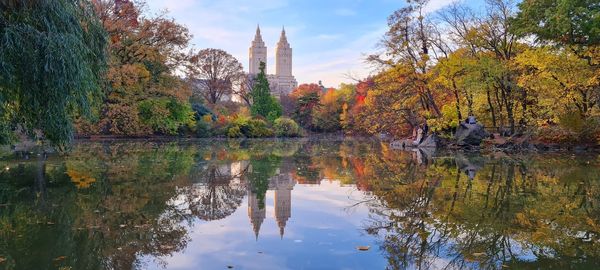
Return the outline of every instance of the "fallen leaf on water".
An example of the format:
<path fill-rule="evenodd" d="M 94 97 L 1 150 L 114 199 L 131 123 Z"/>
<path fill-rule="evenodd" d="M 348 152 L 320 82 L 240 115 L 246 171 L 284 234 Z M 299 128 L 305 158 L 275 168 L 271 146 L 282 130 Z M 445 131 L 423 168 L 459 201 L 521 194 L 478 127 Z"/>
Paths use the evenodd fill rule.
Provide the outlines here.
<path fill-rule="evenodd" d="M 485 253 L 473 253 L 472 255 L 477 257 L 485 255 Z"/>
<path fill-rule="evenodd" d="M 2 257 L 0 257 L 0 263 L 2 263 L 6 261 L 6 258 Z"/>
<path fill-rule="evenodd" d="M 56 223 L 52 222 L 47 222 L 47 225 L 53 225 Z"/>
<path fill-rule="evenodd" d="M 66 259 L 66 256 L 60 256 L 54 259 L 52 260 L 55 261 L 60 261 Z"/>
<path fill-rule="evenodd" d="M 359 246 L 356 248 L 360 251 L 368 251 L 370 248 L 370 246 Z"/>
<path fill-rule="evenodd" d="M 124 224 L 119 225 L 120 228 L 124 228 L 128 225 Z"/>

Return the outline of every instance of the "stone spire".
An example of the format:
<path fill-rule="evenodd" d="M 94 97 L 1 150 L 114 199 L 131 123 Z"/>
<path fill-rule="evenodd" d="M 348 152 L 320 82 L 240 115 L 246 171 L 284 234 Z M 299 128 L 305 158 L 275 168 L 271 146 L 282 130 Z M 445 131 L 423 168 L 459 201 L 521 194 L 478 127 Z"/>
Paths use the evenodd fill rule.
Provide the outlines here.
<path fill-rule="evenodd" d="M 278 48 L 281 47 L 290 48 L 290 46 L 287 40 L 285 29 L 283 26 L 282 30 L 278 44 L 277 43 Z"/>
<path fill-rule="evenodd" d="M 281 34 L 279 42 L 277 43 L 276 54 L 276 75 L 281 76 L 292 77 L 292 49 L 289 44 L 286 35 L 285 28 L 283 28 Z"/>
<path fill-rule="evenodd" d="M 266 210 L 264 207 L 261 209 L 258 201 L 257 194 L 253 193 L 249 190 L 248 193 L 248 215 L 253 228 L 254 233 L 257 241 L 260 232 L 260 228 L 265 218 L 266 214 Z"/>
<path fill-rule="evenodd" d="M 258 24 L 257 26 L 256 33 L 254 39 L 251 44 L 249 51 L 249 74 L 258 74 L 259 72 L 260 62 L 264 62 L 266 66 L 267 53 L 267 49 L 261 35 L 260 28 Z"/>
<path fill-rule="evenodd" d="M 253 43 L 262 43 L 264 46 L 264 42 L 263 42 L 260 30 L 260 26 L 258 24 L 257 27 L 254 40 Z"/>

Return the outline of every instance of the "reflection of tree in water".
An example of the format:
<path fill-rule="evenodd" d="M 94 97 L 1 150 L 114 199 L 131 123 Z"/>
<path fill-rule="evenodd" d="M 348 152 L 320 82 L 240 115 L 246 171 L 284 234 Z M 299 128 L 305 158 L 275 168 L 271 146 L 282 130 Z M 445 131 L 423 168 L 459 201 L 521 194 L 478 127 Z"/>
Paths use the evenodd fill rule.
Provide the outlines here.
<path fill-rule="evenodd" d="M 575 168 L 571 161 L 542 159 L 530 164 L 516 160 L 489 160 L 488 164 L 483 164 L 481 160 L 459 156 L 455 163 L 449 158 L 437 159 L 428 167 L 406 165 L 413 169 L 402 175 L 403 180 L 393 183 L 373 180 L 373 199 L 365 201 L 371 212 L 370 219 L 365 225 L 366 232 L 380 238 L 380 247 L 388 261 L 390 269 L 427 269 L 431 268 L 464 269 L 474 268 L 495 269 L 510 267 L 521 269 L 564 269 L 571 268 L 598 269 L 600 260 L 600 238 L 597 232 L 600 222 L 598 214 L 600 183 L 588 179 L 598 179 L 599 171 L 579 166 Z M 370 156 L 367 163 L 377 166 L 369 170 L 394 170 L 379 156 Z"/>
<path fill-rule="evenodd" d="M 246 194 L 246 186 L 241 180 L 248 169 L 248 165 L 243 165 L 241 161 L 232 163 L 220 164 L 200 164 L 192 171 L 191 176 L 194 184 L 184 188 L 183 194 L 186 194 L 185 198 L 192 215 L 208 221 L 222 219 L 232 214 L 241 204 L 243 199 Z M 239 167 L 239 172 L 233 169 Z"/>
<path fill-rule="evenodd" d="M 0 176 L 1 189 L 0 204 L 4 206 L 0 211 L 0 253 L 6 260 L 3 266 L 19 269 L 38 269 L 41 265 L 51 268 L 70 267 L 74 269 L 128 269 L 141 268 L 140 256 L 164 256 L 180 250 L 188 244 L 187 230 L 183 222 L 190 218 L 187 214 L 166 203 L 177 193 L 175 187 L 185 182 L 193 157 L 193 150 L 172 144 L 139 143 L 109 144 L 90 143 L 76 146 L 71 154 L 65 158 L 50 157 L 48 161 L 34 162 L 10 162 L 2 167 L 9 167 Z M 77 185 L 81 179 L 93 179 L 97 180 L 86 186 Z"/>
<path fill-rule="evenodd" d="M 252 193 L 256 194 L 258 201 L 259 208 L 262 209 L 265 207 L 265 199 L 266 193 L 269 187 L 269 179 L 274 175 L 275 175 L 280 166 L 281 162 L 281 157 L 273 155 L 266 155 L 268 156 L 257 157 L 253 158 L 250 162 L 251 169 L 248 175 L 248 180 L 250 185 L 250 189 Z"/>

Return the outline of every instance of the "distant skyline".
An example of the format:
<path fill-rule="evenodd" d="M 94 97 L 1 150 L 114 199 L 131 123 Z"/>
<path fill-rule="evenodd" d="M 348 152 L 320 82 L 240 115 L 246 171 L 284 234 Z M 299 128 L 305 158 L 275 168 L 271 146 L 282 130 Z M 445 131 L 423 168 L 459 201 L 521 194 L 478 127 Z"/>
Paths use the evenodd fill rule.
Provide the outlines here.
<path fill-rule="evenodd" d="M 244 70 L 248 71 L 248 50 L 255 34 L 256 26 L 260 24 L 262 35 L 268 49 L 268 73 L 274 73 L 275 46 L 284 25 L 289 41 L 294 51 L 294 59 L 293 72 L 299 83 L 315 83 L 321 80 L 326 87 L 336 87 L 343 82 L 353 82 L 349 75 L 354 78 L 364 78 L 372 72 L 371 67 L 364 62 L 365 55 L 377 51 L 376 45 L 387 29 L 387 17 L 394 11 L 406 4 L 404 0 L 329 0 L 325 1 L 277 0 L 222 0 L 218 1 L 208 0 L 148 0 L 148 6 L 153 13 L 167 9 L 172 17 L 179 23 L 187 26 L 194 37 L 192 43 L 195 49 L 216 48 L 225 50 L 237 58 L 244 65 Z M 427 7 L 427 12 L 434 12 L 450 4 L 456 0 L 431 0 Z M 483 1 L 469 0 L 469 4 L 473 6 L 479 5 Z"/>

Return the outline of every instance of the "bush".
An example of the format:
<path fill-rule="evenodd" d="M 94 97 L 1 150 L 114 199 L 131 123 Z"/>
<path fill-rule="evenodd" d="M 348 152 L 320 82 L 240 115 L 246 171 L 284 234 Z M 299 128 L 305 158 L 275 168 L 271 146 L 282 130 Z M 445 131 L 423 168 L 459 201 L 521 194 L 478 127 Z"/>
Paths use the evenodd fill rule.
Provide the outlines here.
<path fill-rule="evenodd" d="M 300 136 L 300 128 L 298 124 L 293 120 L 289 118 L 283 117 L 282 117 L 275 120 L 273 128 L 276 136 L 281 137 L 295 137 Z"/>
<path fill-rule="evenodd" d="M 244 116 L 237 116 L 231 123 L 228 128 L 227 136 L 231 138 L 237 138 L 242 137 L 255 138 L 272 137 L 274 134 L 272 130 L 270 129 L 268 124 L 265 120 L 256 118 L 252 118 Z"/>
<path fill-rule="evenodd" d="M 242 130 L 242 131 L 247 137 L 252 138 L 272 137 L 274 135 L 273 131 L 269 128 L 267 122 L 263 120 L 259 119 L 251 119 L 246 127 L 247 128 Z"/>
<path fill-rule="evenodd" d="M 148 99 L 141 102 L 138 107 L 139 115 L 142 122 L 143 123 L 150 126 L 154 132 L 169 135 L 175 135 L 180 128 L 185 127 L 192 127 L 195 125 L 194 120 L 194 113 L 189 104 L 181 103 L 172 98 L 157 98 L 153 99 Z"/>
<path fill-rule="evenodd" d="M 240 129 L 240 126 L 234 125 L 236 126 L 233 126 L 228 129 L 227 136 L 230 138 L 240 138 L 244 137 L 244 133 L 243 135 Z"/>
<path fill-rule="evenodd" d="M 212 123 L 212 119 L 210 115 L 208 115 L 208 114 L 197 120 L 196 129 L 196 136 L 200 138 L 206 138 L 211 136 L 212 135 L 210 122 L 211 123 Z"/>
<path fill-rule="evenodd" d="M 210 115 L 210 116 L 212 119 L 212 121 L 216 121 L 217 119 L 217 117 L 215 113 L 207 107 L 202 104 L 197 103 L 192 105 L 192 110 L 194 111 L 196 120 L 199 120 L 206 115 Z"/>

